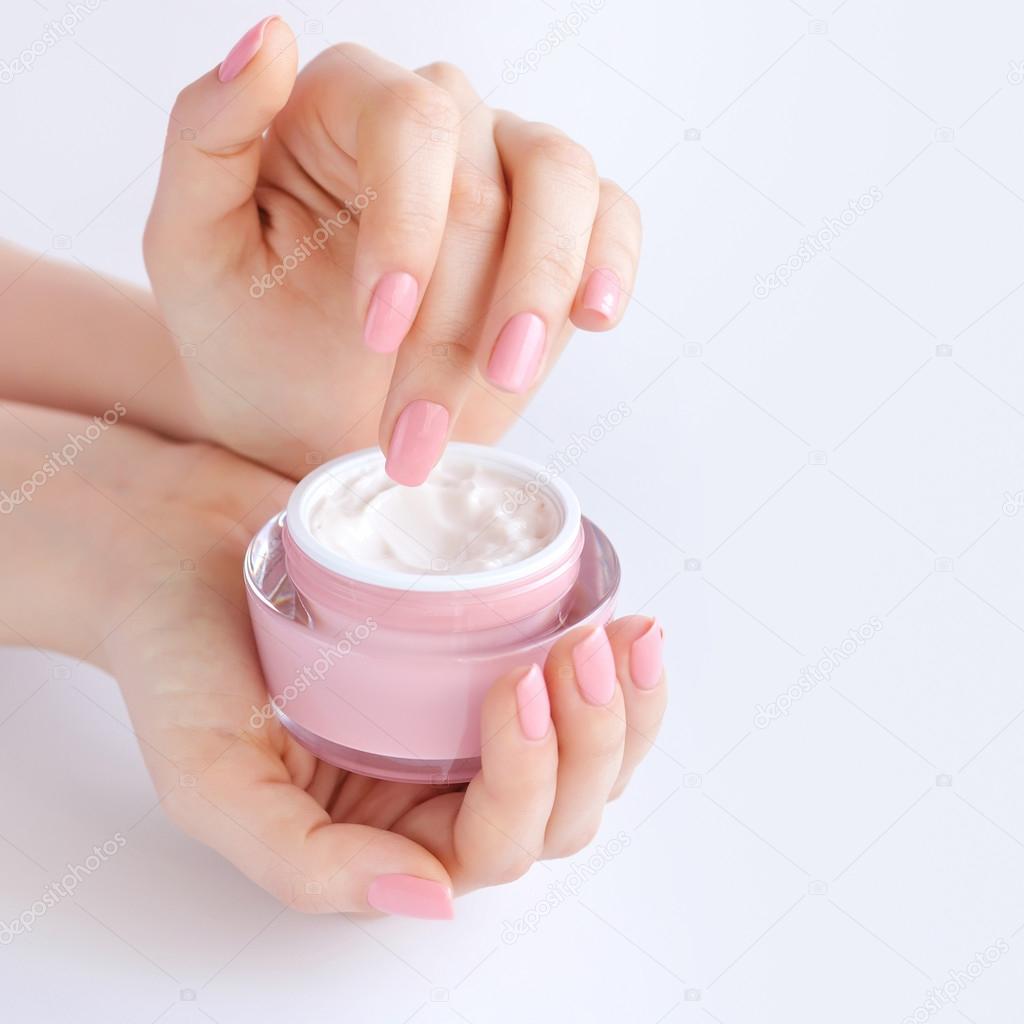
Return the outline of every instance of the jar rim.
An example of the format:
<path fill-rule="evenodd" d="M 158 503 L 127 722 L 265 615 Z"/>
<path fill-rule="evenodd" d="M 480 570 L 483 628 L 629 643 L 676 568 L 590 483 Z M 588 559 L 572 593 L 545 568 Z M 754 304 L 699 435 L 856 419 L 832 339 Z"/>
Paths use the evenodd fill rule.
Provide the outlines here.
<path fill-rule="evenodd" d="M 379 448 L 370 448 L 347 454 L 325 463 L 308 474 L 294 488 L 285 510 L 288 533 L 302 552 L 328 570 L 348 579 L 388 589 L 434 593 L 449 593 L 482 590 L 520 581 L 561 563 L 571 552 L 580 534 L 581 512 L 579 500 L 568 485 L 534 460 L 493 447 L 454 441 L 448 447 L 452 454 L 465 456 L 473 461 L 512 471 L 523 484 L 537 482 L 538 493 L 544 493 L 558 510 L 561 522 L 554 536 L 542 549 L 517 562 L 489 569 L 453 574 L 403 572 L 365 564 L 346 558 L 315 537 L 308 525 L 311 506 L 337 478 L 331 474 L 332 467 L 354 468 L 360 463 L 383 466 L 384 457 Z"/>

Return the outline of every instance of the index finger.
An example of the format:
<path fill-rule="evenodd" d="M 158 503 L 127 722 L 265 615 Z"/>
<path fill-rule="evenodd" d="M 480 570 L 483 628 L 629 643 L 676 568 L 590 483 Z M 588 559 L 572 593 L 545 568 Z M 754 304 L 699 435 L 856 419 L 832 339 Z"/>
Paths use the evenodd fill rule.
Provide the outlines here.
<path fill-rule="evenodd" d="M 457 150 L 459 114 L 455 101 L 444 89 L 354 44 L 341 44 L 324 51 L 299 78 L 296 103 L 310 103 L 308 128 L 317 126 L 354 163 L 360 199 L 358 236 L 353 270 L 356 311 L 364 326 L 364 341 L 371 349 L 388 354 L 399 347 L 414 319 L 436 262 L 445 225 Z M 345 197 L 346 160 L 332 161 L 330 154 L 307 154 L 303 162 L 318 171 L 328 192 Z"/>

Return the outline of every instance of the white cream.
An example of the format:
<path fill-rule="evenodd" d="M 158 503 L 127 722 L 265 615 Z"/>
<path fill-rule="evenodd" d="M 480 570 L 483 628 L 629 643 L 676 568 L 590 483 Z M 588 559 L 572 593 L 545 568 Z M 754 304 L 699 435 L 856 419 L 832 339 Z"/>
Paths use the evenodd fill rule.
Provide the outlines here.
<path fill-rule="evenodd" d="M 562 513 L 542 488 L 524 487 L 524 477 L 500 465 L 482 463 L 449 450 L 427 480 L 417 488 L 398 485 L 387 476 L 381 462 L 356 464 L 353 470 L 331 472 L 332 485 L 319 494 L 309 506 L 308 529 L 313 538 L 346 560 L 365 566 L 403 573 L 446 575 L 480 572 L 521 562 L 548 546 L 562 527 Z"/>

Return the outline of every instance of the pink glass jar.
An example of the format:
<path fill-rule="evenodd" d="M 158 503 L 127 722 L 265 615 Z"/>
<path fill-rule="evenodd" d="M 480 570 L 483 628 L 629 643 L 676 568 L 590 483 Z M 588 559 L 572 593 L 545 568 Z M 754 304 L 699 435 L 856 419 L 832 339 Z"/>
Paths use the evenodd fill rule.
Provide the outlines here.
<path fill-rule="evenodd" d="M 520 484 L 505 497 L 513 514 L 517 503 L 543 498 L 558 511 L 558 528 L 542 549 L 510 565 L 464 573 L 404 573 L 347 560 L 321 542 L 310 528 L 310 511 L 317 500 L 354 469 L 383 463 L 377 449 L 354 453 L 318 467 L 296 486 L 285 511 L 268 522 L 253 538 L 245 559 L 244 574 L 253 629 L 271 700 L 264 709 L 254 709 L 253 721 L 274 714 L 302 744 L 327 763 L 365 775 L 389 780 L 443 784 L 468 781 L 480 767 L 480 707 L 487 689 L 509 668 L 543 662 L 548 650 L 566 630 L 585 624 L 604 624 L 611 616 L 620 574 L 617 556 L 604 534 L 581 515 L 578 500 L 566 485 L 529 460 L 490 447 L 456 444 L 449 447 L 458 457 L 501 470 Z"/>

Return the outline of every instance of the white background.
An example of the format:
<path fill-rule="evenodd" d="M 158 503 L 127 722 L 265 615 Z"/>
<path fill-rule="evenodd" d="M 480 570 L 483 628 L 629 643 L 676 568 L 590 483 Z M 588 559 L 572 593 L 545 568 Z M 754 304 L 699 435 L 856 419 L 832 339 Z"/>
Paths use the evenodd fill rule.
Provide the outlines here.
<path fill-rule="evenodd" d="M 657 614 L 665 624 L 674 698 L 662 738 L 625 798 L 609 808 L 596 849 L 621 833 L 619 853 L 539 865 L 521 882 L 460 900 L 454 924 L 305 917 L 285 910 L 162 819 L 112 681 L 29 651 L 3 656 L 0 707 L 0 919 L 13 919 L 65 870 L 119 830 L 128 845 L 0 955 L 5 1011 L 11 1020 L 136 1022 L 628 1020 L 642 1024 L 902 1021 L 954 972 L 956 1003 L 917 1019 L 1003 1024 L 1018 1012 L 1024 961 L 1024 553 L 1024 321 L 1024 73 L 1024 11 L 1018 3 L 894 0 L 609 0 L 533 70 L 510 84 L 501 73 L 571 10 L 564 2 L 303 1 L 282 6 L 308 59 L 330 41 L 357 40 L 411 67 L 441 58 L 460 64 L 491 103 L 561 126 L 592 149 L 604 174 L 626 185 L 645 211 L 646 253 L 634 303 L 620 331 L 578 339 L 506 445 L 545 460 L 621 401 L 632 411 L 570 474 L 588 512 L 614 537 L 626 567 L 621 609 Z M 269 11 L 253 2 L 110 0 L 0 92 L 0 233 L 108 273 L 143 279 L 139 238 L 154 184 L 167 111 L 178 88 L 217 63 L 244 30 Z M 883 198 L 763 300 L 753 285 L 796 252 L 802 239 L 874 186 Z M 882 627 L 778 719 L 759 729 L 754 712 L 796 684 L 803 669 L 876 615 Z M 4 4 L 0 59 L 10 60 L 66 10 L 58 0 Z M 1005 951 L 975 979 L 965 972 L 976 954 L 1003 939 Z M 513 941 L 506 923 L 529 919 L 535 928 Z"/>

